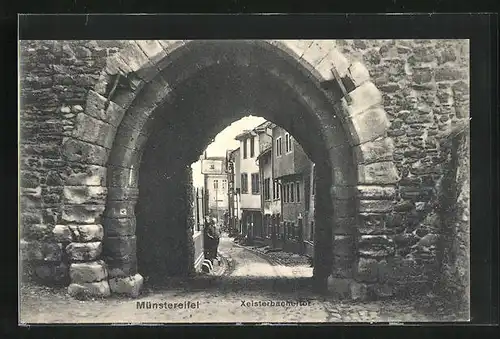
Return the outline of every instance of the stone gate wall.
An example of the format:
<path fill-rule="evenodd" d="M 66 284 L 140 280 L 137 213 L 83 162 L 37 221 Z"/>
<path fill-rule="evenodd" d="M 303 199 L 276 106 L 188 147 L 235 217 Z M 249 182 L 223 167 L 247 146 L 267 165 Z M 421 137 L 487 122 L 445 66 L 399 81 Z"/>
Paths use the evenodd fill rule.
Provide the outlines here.
<path fill-rule="evenodd" d="M 455 40 L 338 40 L 337 49 L 353 63 L 358 61 L 365 65 L 374 83 L 382 94 L 384 107 L 391 122 L 388 134 L 393 140 L 394 160 L 402 177 L 395 193 L 388 191 L 395 204 L 389 206 L 378 204 L 379 192 L 360 191 L 364 204 L 358 207 L 363 220 L 358 221 L 358 240 L 356 246 L 359 259 L 354 274 L 358 283 L 354 295 L 362 296 L 372 292 L 380 296 L 390 295 L 406 289 L 407 282 L 429 286 L 428 282 L 436 277 L 436 244 L 439 239 L 440 225 L 435 206 L 435 184 L 443 174 L 442 165 L 445 159 L 440 143 L 457 121 L 469 119 L 468 42 Z M 121 50 L 127 42 L 99 41 L 23 41 L 20 45 L 21 125 L 21 246 L 26 265 L 36 277 L 46 282 L 67 282 L 70 273 L 69 261 L 97 260 L 101 257 L 103 232 L 101 220 L 107 193 L 105 164 L 99 160 L 107 158 L 113 140 L 103 140 L 92 135 L 112 135 L 113 121 L 105 123 L 84 110 L 92 88 L 102 95 L 108 94 L 111 88 L 93 88 L 99 81 L 107 57 Z M 68 136 L 82 151 L 73 151 L 68 145 L 61 147 Z M 95 282 L 106 276 L 104 269 L 91 271 Z M 103 141 L 100 146 L 87 142 L 93 139 Z M 335 246 L 339 249 L 342 245 L 341 238 Z M 115 105 L 106 110 L 118 110 Z M 102 102 L 95 101 L 96 109 Z"/>
<path fill-rule="evenodd" d="M 394 140 L 394 160 L 401 178 L 398 184 L 393 206 L 382 215 L 375 208 L 371 210 L 369 206 L 360 213 L 363 220 L 359 220 L 358 263 L 355 274 L 359 283 L 352 291 L 360 298 L 372 293 L 380 296 L 418 292 L 432 287 L 439 273 L 438 252 L 441 230 L 436 183 L 442 179 L 447 163 L 447 150 L 440 145 L 446 141 L 453 127 L 460 122 L 469 121 L 469 44 L 467 40 L 339 40 L 336 47 L 352 62 L 358 61 L 366 66 L 373 82 L 382 93 L 384 106 L 391 123 L 387 134 Z M 365 243 L 370 250 L 364 248 Z"/>

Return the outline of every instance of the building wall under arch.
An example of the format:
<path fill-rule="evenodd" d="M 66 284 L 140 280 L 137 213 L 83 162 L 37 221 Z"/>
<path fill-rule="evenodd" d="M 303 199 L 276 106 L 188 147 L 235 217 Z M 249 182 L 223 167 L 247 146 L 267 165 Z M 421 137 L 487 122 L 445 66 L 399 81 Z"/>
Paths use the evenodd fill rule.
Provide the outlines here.
<path fill-rule="evenodd" d="M 67 283 L 70 263 L 68 256 L 84 252 L 87 256 L 99 258 L 104 234 L 101 224 L 107 191 L 106 184 L 106 170 L 102 155 L 110 150 L 81 140 L 88 139 L 89 131 L 101 135 L 113 135 L 109 132 L 119 121 L 106 123 L 82 113 L 93 103 L 88 90 L 105 91 L 94 86 L 103 84 L 102 77 L 107 58 L 124 50 L 125 42 L 115 41 L 22 41 L 20 67 L 21 91 L 21 211 L 22 249 L 27 266 L 32 268 L 34 275 L 48 282 L 59 281 Z M 383 239 L 377 233 L 390 237 L 389 248 L 396 253 L 392 262 L 361 257 L 354 273 L 367 282 L 375 283 L 380 295 L 388 289 L 384 281 L 384 271 L 395 266 L 411 268 L 414 275 L 395 277 L 396 282 L 405 282 L 418 279 L 425 283 L 428 279 L 427 271 L 435 275 L 434 253 L 425 261 L 429 265 L 415 266 L 419 253 L 417 244 L 430 233 L 439 235 L 440 225 L 422 221 L 431 219 L 434 212 L 428 202 L 433 196 L 433 187 L 442 174 L 441 165 L 445 159 L 441 156 L 440 143 L 455 122 L 469 117 L 468 80 L 468 42 L 455 40 L 342 40 L 336 42 L 337 49 L 347 57 L 353 66 L 359 60 L 369 72 L 373 82 L 382 94 L 384 108 L 391 123 L 388 134 L 393 140 L 394 160 L 402 177 L 399 183 L 388 218 L 381 218 L 379 213 L 369 210 L 377 207 L 377 200 L 370 200 L 370 191 L 359 192 L 365 202 L 361 209 L 362 220 L 358 220 L 361 252 L 364 244 Z M 352 67 L 350 73 L 363 72 L 362 68 Z M 74 146 L 63 146 L 69 136 Z M 75 242 L 88 244 L 82 248 L 70 244 Z M 101 140 L 108 148 L 114 140 Z M 372 145 L 370 152 L 377 153 L 377 148 Z M 342 247 L 342 238 L 338 238 L 338 248 Z M 111 110 L 120 111 L 119 107 L 111 106 Z M 353 86 L 346 81 L 346 87 Z M 96 98 L 95 105 L 101 104 Z"/>

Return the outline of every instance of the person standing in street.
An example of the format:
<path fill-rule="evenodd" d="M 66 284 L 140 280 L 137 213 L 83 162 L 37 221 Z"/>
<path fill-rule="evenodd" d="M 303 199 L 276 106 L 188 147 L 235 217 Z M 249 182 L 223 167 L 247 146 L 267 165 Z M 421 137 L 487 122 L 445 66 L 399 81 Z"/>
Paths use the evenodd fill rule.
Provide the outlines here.
<path fill-rule="evenodd" d="M 209 259 L 212 263 L 213 259 L 213 255 L 212 253 L 214 245 L 215 240 L 214 235 L 212 223 L 212 221 L 208 216 L 205 218 L 204 233 L 204 253 L 205 259 Z"/>
<path fill-rule="evenodd" d="M 217 224 L 217 220 L 214 218 L 213 220 L 212 218 L 213 232 L 213 245 L 212 252 L 213 258 L 212 256 L 212 261 L 218 257 L 218 248 L 220 240 L 221 233 L 220 228 L 221 228 L 220 225 Z"/>

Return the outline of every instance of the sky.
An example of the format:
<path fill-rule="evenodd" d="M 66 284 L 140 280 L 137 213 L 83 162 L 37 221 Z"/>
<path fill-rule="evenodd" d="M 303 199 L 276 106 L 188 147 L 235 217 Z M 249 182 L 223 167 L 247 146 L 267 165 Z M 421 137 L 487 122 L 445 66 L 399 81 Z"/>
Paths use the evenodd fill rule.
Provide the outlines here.
<path fill-rule="evenodd" d="M 217 135 L 212 143 L 207 148 L 207 156 L 226 156 L 226 149 L 235 149 L 239 147 L 239 141 L 235 140 L 235 136 L 239 134 L 246 129 L 252 129 L 265 121 L 264 118 L 249 115 L 233 123 L 227 127 Z M 203 176 L 201 173 L 201 162 L 197 161 L 191 165 L 193 172 L 193 183 L 195 187 L 203 187 Z"/>

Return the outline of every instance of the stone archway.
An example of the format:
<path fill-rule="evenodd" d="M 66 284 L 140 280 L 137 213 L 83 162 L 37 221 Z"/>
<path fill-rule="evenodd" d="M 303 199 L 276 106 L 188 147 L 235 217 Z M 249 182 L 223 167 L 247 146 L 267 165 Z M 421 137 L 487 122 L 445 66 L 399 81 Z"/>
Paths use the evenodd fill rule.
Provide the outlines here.
<path fill-rule="evenodd" d="M 315 278 L 323 284 L 331 273 L 336 278 L 352 278 L 357 251 L 369 251 L 371 244 L 387 240 L 376 236 L 357 237 L 356 228 L 379 223 L 384 213 L 391 209 L 398 176 L 392 160 L 393 141 L 385 134 L 390 123 L 382 106 L 382 96 L 371 81 L 367 69 L 360 63 L 351 64 L 336 50 L 333 41 L 132 41 L 118 53 L 110 57 L 97 85 L 89 92 L 85 112 L 80 114 L 74 135 L 65 141 L 65 148 L 75 154 L 74 161 L 85 164 L 91 173 L 95 165 L 100 166 L 98 176 L 107 175 L 106 186 L 94 186 L 95 194 L 108 194 L 105 205 L 86 206 L 84 211 L 77 206 L 71 212 L 97 219 L 104 212 L 103 224 L 105 233 L 104 250 L 111 289 L 116 292 L 132 291 L 141 284 L 141 277 L 137 273 L 134 207 L 137 201 L 140 160 L 145 147 L 156 126 L 161 112 L 170 111 L 164 107 L 177 102 L 179 87 L 210 69 L 229 63 L 239 70 L 254 67 L 284 87 L 296 106 L 301 108 L 308 125 L 294 124 L 296 129 L 292 133 L 316 163 L 324 164 L 318 171 L 319 184 L 317 193 L 320 197 L 317 207 L 319 217 L 315 239 Z M 198 141 L 198 147 L 205 145 L 210 137 L 238 116 L 233 113 L 219 119 L 217 124 Z M 298 115 L 291 119 L 283 118 L 286 112 L 262 106 L 261 111 L 275 111 L 268 117 L 287 129 L 286 120 L 297 121 Z M 190 164 L 201 150 L 194 147 L 186 158 L 186 164 Z M 341 87 L 332 72 L 332 68 L 336 69 Z"/>

